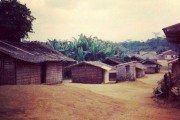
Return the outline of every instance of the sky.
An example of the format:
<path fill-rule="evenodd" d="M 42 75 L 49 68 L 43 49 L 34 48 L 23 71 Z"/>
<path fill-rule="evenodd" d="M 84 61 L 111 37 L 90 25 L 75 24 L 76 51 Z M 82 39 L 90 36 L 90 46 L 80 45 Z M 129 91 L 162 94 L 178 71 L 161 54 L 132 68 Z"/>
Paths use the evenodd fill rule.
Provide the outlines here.
<path fill-rule="evenodd" d="M 77 38 L 81 33 L 87 36 L 96 36 L 101 39 L 105 40 L 109 40 L 118 42 L 128 40 L 146 40 L 153 37 L 153 32 L 160 33 L 161 36 L 163 36 L 162 28 L 175 24 L 180 22 L 180 0 L 19 0 L 21 3 L 26 4 L 28 8 L 32 11 L 32 15 L 37 19 L 33 23 L 33 27 L 34 33 L 29 34 L 29 40 L 34 40 L 45 41 L 49 39 L 54 39 L 69 40 L 73 38 L 73 37 Z"/>

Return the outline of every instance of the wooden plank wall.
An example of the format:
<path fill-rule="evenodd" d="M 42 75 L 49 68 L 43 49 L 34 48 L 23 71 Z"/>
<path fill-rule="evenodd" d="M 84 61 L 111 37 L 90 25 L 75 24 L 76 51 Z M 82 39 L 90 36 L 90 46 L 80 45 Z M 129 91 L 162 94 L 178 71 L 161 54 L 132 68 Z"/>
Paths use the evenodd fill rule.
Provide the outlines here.
<path fill-rule="evenodd" d="M 15 60 L 12 58 L 7 56 L 3 56 L 1 53 L 0 58 L 0 85 L 12 85 L 16 84 L 16 80 L 15 69 Z"/>
<path fill-rule="evenodd" d="M 95 84 L 99 84 L 103 82 L 104 77 L 104 73 L 102 69 L 89 65 L 85 65 L 81 66 L 77 66 L 73 68 L 72 69 L 72 82 L 79 83 L 86 83 Z"/>
<path fill-rule="evenodd" d="M 16 66 L 16 72 L 17 84 L 40 84 L 41 82 L 41 68 L 40 64 L 29 63 L 21 61 L 17 61 Z"/>
<path fill-rule="evenodd" d="M 61 83 L 62 81 L 62 64 L 61 63 L 53 62 L 49 62 L 45 65 L 47 65 L 46 74 L 46 83 L 48 84 L 52 84 Z"/>

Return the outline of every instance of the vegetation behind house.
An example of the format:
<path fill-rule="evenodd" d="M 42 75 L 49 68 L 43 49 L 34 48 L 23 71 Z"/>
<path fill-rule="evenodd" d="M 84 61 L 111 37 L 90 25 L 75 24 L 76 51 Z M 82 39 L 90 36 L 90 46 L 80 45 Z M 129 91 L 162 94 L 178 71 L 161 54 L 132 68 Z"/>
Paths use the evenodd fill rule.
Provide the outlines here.
<path fill-rule="evenodd" d="M 86 35 L 80 34 L 78 38 L 73 38 L 73 40 L 64 40 L 50 39 L 45 43 L 47 44 L 54 49 L 59 51 L 72 58 L 78 61 L 89 60 L 95 61 L 96 60 L 101 60 L 107 57 L 113 57 L 115 56 L 125 60 L 125 61 L 129 61 L 126 55 L 129 54 L 139 53 L 141 51 L 156 51 L 158 54 L 164 51 L 171 49 L 178 52 L 179 50 L 180 52 L 180 46 L 169 43 L 165 37 L 161 37 L 155 36 L 154 38 L 148 39 L 148 40 L 144 42 L 145 41 L 132 40 L 128 40 L 124 42 L 119 42 L 105 41 L 97 37 L 93 37 L 91 36 L 87 37 Z"/>

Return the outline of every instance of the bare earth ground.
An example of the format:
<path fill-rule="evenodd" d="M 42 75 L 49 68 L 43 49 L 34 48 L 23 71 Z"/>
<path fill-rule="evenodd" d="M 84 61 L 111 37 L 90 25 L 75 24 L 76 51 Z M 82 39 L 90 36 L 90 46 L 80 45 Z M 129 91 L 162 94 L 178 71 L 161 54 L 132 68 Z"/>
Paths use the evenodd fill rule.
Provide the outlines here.
<path fill-rule="evenodd" d="M 10 86 L 0 86 L 0 120 L 8 119 L 19 120 L 29 119 L 34 120 L 84 120 L 180 120 L 180 109 L 170 107 L 167 103 L 159 104 L 152 99 L 152 92 L 153 88 L 157 85 L 157 81 L 161 79 L 164 73 L 149 75 L 134 82 L 124 82 L 116 84 L 104 84 L 98 85 L 82 84 L 66 83 L 62 85 L 56 85 L 48 86 L 44 85 Z"/>

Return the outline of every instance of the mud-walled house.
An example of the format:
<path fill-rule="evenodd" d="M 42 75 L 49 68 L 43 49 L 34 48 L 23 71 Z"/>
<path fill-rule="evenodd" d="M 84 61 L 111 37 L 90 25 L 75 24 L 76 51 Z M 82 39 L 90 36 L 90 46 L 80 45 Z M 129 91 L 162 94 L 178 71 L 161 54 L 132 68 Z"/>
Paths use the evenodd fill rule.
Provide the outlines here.
<path fill-rule="evenodd" d="M 158 62 L 148 59 L 145 60 L 140 62 L 146 67 L 145 72 L 146 74 L 150 74 L 159 73 L 160 71 L 160 67 L 163 66 L 158 63 Z"/>
<path fill-rule="evenodd" d="M 72 65 L 67 67 L 69 69 L 70 67 L 72 74 L 72 82 L 74 83 L 78 83 L 95 84 L 108 83 L 109 81 L 109 72 L 112 68 L 112 67 L 106 64 L 96 61 L 84 61 L 82 62 L 81 62 L 77 64 Z"/>
<path fill-rule="evenodd" d="M 136 78 L 136 66 L 134 61 L 132 62 L 131 62 L 119 64 L 113 67 L 114 68 L 110 71 L 115 71 L 116 73 L 116 81 L 120 81 L 131 80 L 135 80 Z"/>
<path fill-rule="evenodd" d="M 135 61 L 131 61 L 133 62 L 128 62 L 120 64 L 117 65 L 112 68 L 110 72 L 110 79 L 111 81 L 115 81 L 119 82 L 120 81 L 131 80 L 135 80 L 136 78 L 140 78 L 145 76 L 145 72 L 146 68 L 144 65 L 139 62 Z"/>
<path fill-rule="evenodd" d="M 37 42 L 16 42 L 0 41 L 0 85 L 5 85 L 26 84 L 42 84 L 40 83 L 50 84 L 61 83 L 62 81 L 62 67 L 64 62 L 74 62 L 74 60 L 70 58 L 67 57 L 61 53 L 50 48 L 44 44 Z"/>

